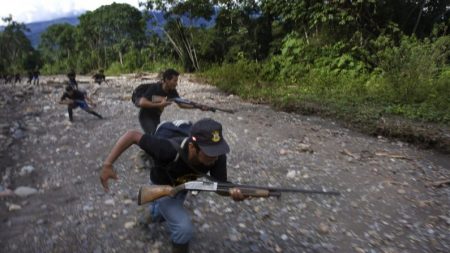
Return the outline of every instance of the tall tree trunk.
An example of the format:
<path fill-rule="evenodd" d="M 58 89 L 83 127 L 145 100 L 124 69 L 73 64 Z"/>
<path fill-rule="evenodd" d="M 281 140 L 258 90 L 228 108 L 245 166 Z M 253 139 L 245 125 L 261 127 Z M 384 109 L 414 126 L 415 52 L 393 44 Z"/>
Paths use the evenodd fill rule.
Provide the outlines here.
<path fill-rule="evenodd" d="M 190 39 L 189 39 L 188 35 L 187 37 L 185 31 L 185 27 L 182 25 L 180 20 L 177 20 L 177 28 L 181 37 L 181 40 L 184 45 L 185 51 L 184 51 L 187 57 L 191 64 L 192 68 L 198 72 L 199 68 L 197 60 L 194 49 L 192 45 L 192 39 Z M 191 67 L 186 65 L 185 68 L 188 68 L 184 70 L 191 71 Z M 191 38 L 192 38 L 192 34 L 191 33 Z"/>
<path fill-rule="evenodd" d="M 105 45 L 104 48 L 104 54 L 103 65 L 106 66 L 107 64 L 107 50 Z"/>
<path fill-rule="evenodd" d="M 419 11 L 419 14 L 416 21 L 415 25 L 413 29 L 412 34 L 415 34 L 417 30 L 418 24 L 419 26 L 420 21 L 423 11 L 424 8 L 426 3 L 426 0 L 423 0 Z"/>
<path fill-rule="evenodd" d="M 161 29 L 168 38 L 170 42 L 174 48 L 176 52 L 180 58 L 183 62 L 184 64 L 184 61 L 182 51 L 180 48 L 169 33 L 161 26 L 159 28 Z M 158 21 L 158 18 L 157 17 L 153 11 L 151 11 L 152 14 L 155 20 Z M 160 22 L 156 22 L 158 23 Z"/>

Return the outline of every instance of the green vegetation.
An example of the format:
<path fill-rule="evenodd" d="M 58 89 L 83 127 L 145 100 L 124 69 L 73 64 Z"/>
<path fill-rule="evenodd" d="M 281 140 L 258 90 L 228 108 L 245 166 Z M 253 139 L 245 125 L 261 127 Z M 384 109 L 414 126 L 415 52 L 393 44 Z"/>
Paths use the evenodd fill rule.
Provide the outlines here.
<path fill-rule="evenodd" d="M 109 74 L 151 71 L 159 71 L 169 66 L 189 72 L 196 72 L 201 77 L 227 91 L 256 102 L 271 103 L 279 109 L 335 116 L 370 133 L 387 133 L 383 125 L 393 117 L 419 122 L 433 123 L 448 127 L 450 122 L 450 6 L 447 0 L 425 0 L 421 1 L 399 0 L 384 1 L 370 0 L 347 1 L 271 0 L 148 0 L 142 2 L 144 13 L 126 4 L 111 4 L 80 16 L 80 24 L 75 27 L 64 24 L 51 26 L 43 35 L 38 50 L 31 48 L 24 35 L 26 27 L 9 19 L 6 29 L 0 33 L 1 72 L 21 72 L 39 66 L 44 74 L 65 73 L 71 68 L 80 73 L 90 73 L 102 68 Z M 198 25 L 200 19 L 215 21 L 213 26 Z M 153 25 L 152 29 L 147 28 L 148 21 Z"/>
<path fill-rule="evenodd" d="M 33 49 L 30 42 L 25 35 L 27 29 L 25 25 L 13 21 L 11 16 L 2 18 L 2 20 L 8 24 L 2 32 L 0 32 L 0 75 L 2 76 L 7 73 L 20 73 L 28 69 L 30 69 L 39 64 L 39 53 L 34 50 Z"/>
<path fill-rule="evenodd" d="M 345 119 L 366 124 L 372 121 L 372 126 L 376 128 L 376 123 L 382 116 L 397 115 L 416 120 L 448 124 L 450 123 L 450 85 L 449 66 L 442 59 L 448 57 L 450 46 L 450 36 L 442 37 L 434 41 L 420 41 L 407 37 L 403 38 L 399 46 L 385 47 L 377 52 L 377 67 L 370 71 L 364 62 L 359 61 L 349 54 L 334 56 L 341 49 L 339 44 L 312 49 L 300 38 L 291 37 L 283 42 L 281 54 L 261 63 L 250 61 L 244 59 L 232 64 L 224 64 L 211 68 L 202 75 L 208 80 L 228 92 L 238 94 L 244 98 L 269 102 L 281 109 L 308 112 L 318 112 L 326 114 L 333 114 Z M 310 62 L 305 61 L 305 52 L 315 51 L 314 59 Z"/>

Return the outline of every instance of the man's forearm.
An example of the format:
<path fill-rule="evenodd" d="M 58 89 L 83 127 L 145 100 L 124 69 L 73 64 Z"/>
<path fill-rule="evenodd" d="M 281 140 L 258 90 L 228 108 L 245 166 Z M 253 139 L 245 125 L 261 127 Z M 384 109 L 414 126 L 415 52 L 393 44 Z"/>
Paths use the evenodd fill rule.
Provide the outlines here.
<path fill-rule="evenodd" d="M 139 107 L 144 108 L 161 108 L 161 103 L 159 102 L 153 102 L 145 98 L 141 98 L 139 101 Z"/>
<path fill-rule="evenodd" d="M 105 158 L 104 164 L 110 164 L 112 165 L 123 152 L 128 149 L 131 145 L 139 143 L 138 142 L 143 134 L 137 131 L 129 131 L 122 136 L 121 136 L 114 146 L 106 159 Z"/>
<path fill-rule="evenodd" d="M 65 100 L 60 100 L 59 102 L 60 104 L 64 104 L 68 105 L 73 103 L 73 101 L 72 100 L 64 99 Z"/>

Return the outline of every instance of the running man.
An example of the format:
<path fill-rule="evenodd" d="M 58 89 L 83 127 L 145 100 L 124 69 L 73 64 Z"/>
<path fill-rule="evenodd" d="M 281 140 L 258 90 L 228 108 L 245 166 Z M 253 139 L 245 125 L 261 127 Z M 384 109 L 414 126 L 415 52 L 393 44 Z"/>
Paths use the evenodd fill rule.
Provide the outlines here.
<path fill-rule="evenodd" d="M 78 90 L 76 90 L 71 86 L 67 86 L 65 91 L 59 103 L 62 104 L 67 104 L 68 106 L 68 110 L 69 118 L 70 122 L 73 122 L 73 109 L 75 109 L 78 107 L 87 112 L 98 117 L 98 118 L 103 119 L 103 117 L 92 109 L 88 104 L 88 103 L 94 106 L 95 106 L 95 103 L 89 98 L 85 92 L 82 92 Z"/>

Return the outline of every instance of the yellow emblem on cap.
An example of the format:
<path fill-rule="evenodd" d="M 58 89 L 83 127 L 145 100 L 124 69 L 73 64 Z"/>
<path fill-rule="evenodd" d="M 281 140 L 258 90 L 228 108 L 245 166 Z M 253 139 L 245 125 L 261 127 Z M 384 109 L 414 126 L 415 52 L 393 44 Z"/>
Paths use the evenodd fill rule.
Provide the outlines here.
<path fill-rule="evenodd" d="M 213 131 L 212 134 L 212 139 L 210 139 L 214 142 L 219 142 L 220 140 L 220 135 L 219 131 L 215 130 L 217 131 Z"/>

